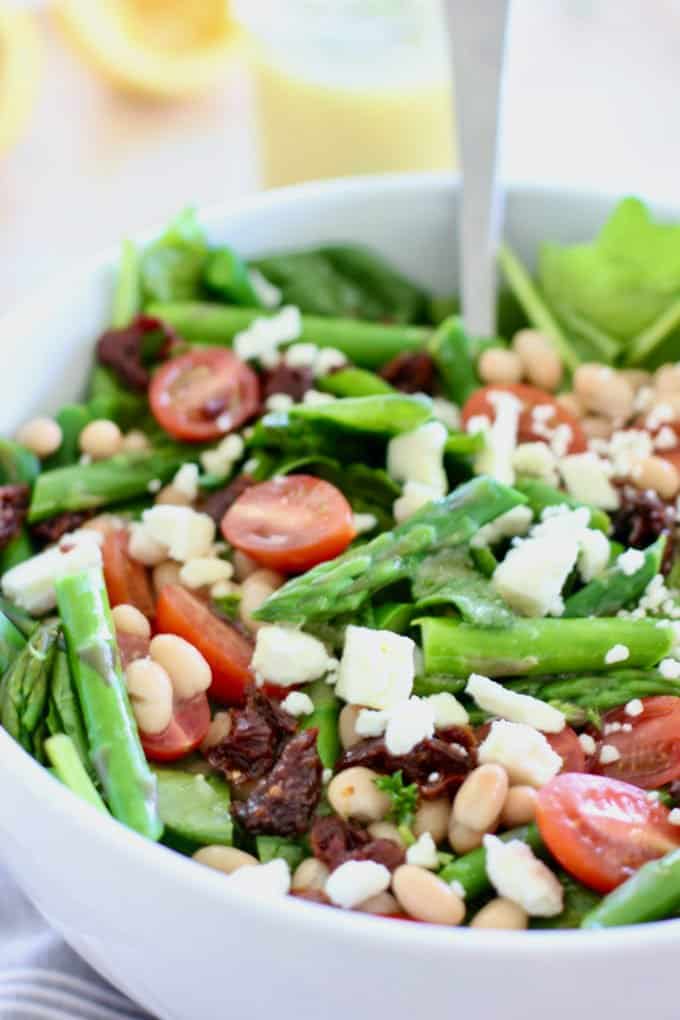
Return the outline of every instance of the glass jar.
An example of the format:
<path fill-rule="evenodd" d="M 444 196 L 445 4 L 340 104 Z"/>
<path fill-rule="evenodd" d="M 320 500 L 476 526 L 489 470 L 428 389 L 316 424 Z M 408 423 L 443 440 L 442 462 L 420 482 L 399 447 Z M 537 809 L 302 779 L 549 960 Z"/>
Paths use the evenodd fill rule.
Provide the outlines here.
<path fill-rule="evenodd" d="M 364 173 L 451 168 L 455 163 L 450 83 L 443 20 L 438 0 L 236 0 L 235 11 L 252 39 L 251 57 L 255 80 L 257 118 L 265 186 L 279 186 L 312 179 Z"/>

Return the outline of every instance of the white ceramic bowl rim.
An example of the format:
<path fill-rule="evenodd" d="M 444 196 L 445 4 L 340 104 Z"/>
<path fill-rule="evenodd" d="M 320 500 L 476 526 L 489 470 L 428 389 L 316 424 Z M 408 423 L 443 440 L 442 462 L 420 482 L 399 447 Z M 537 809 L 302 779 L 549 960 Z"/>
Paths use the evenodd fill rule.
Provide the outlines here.
<path fill-rule="evenodd" d="M 119 855 L 136 861 L 150 872 L 161 869 L 174 881 L 198 888 L 226 904 L 239 903 L 240 909 L 253 911 L 261 916 L 263 923 L 285 910 L 288 931 L 298 927 L 300 937 L 313 937 L 315 931 L 332 933 L 334 939 L 365 943 L 367 952 L 377 938 L 397 951 L 417 942 L 419 950 L 427 949 L 439 957 L 454 952 L 459 960 L 468 952 L 477 958 L 482 945 L 487 953 L 501 955 L 507 961 L 523 959 L 528 951 L 534 956 L 557 952 L 573 957 L 576 964 L 583 951 L 608 957 L 612 952 L 644 942 L 645 951 L 677 943 L 680 920 L 660 922 L 596 932 L 571 930 L 514 932 L 478 931 L 465 928 L 447 928 L 392 920 L 310 904 L 290 896 L 283 900 L 253 900 L 251 896 L 231 887 L 225 876 L 128 830 L 109 815 L 103 815 L 59 783 L 5 732 L 0 729 L 0 751 L 9 773 L 18 775 L 35 796 L 46 799 L 73 822 L 84 841 L 105 842 Z M 354 178 L 342 183 L 347 191 L 374 192 L 419 190 L 425 181 L 435 191 L 449 191 L 453 185 L 450 174 L 431 174 Z M 58 291 L 62 281 L 58 279 L 0 319 L 0 335 L 11 335 L 9 323 L 21 325 L 23 310 L 37 303 L 44 307 L 53 288 Z M 283 190 L 301 201 L 337 187 L 337 182 L 317 182 Z M 276 208 L 281 193 L 276 191 L 237 203 L 241 214 L 252 206 Z M 202 211 L 201 220 L 209 223 L 214 218 L 223 218 L 236 204 L 232 202 Z M 554 187 L 538 188 L 531 184 L 531 191 L 541 190 L 558 203 L 568 189 Z M 114 261 L 115 252 L 109 251 L 87 263 L 88 268 Z M 571 198 L 593 199 L 595 191 L 571 190 Z M 155 229 L 139 233 L 140 240 L 158 235 Z M 66 274 L 68 278 L 78 277 L 78 268 Z M 528 190 L 519 184 L 512 191 Z"/>

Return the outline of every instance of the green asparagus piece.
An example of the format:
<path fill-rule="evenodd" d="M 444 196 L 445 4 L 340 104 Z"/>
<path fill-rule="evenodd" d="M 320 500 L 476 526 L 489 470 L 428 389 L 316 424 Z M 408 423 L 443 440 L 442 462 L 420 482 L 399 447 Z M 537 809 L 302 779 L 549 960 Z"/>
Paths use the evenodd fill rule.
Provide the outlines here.
<path fill-rule="evenodd" d="M 172 450 L 167 452 L 162 451 L 119 454 L 107 460 L 98 461 L 85 465 L 78 464 L 42 473 L 38 479 L 34 488 L 28 518 L 31 524 L 63 512 L 90 509 L 148 494 L 148 484 L 160 479 L 163 484 L 171 478 L 184 461 L 184 457 Z"/>
<path fill-rule="evenodd" d="M 343 369 L 320 378 L 316 380 L 315 387 L 320 390 L 340 398 L 352 398 L 395 393 L 394 388 L 379 376 L 372 372 L 362 369 L 352 367 Z"/>
<path fill-rule="evenodd" d="M 308 423 L 315 428 L 335 428 L 377 434 L 383 436 L 392 436 L 415 429 L 432 418 L 430 401 L 397 393 L 392 394 L 340 399 L 317 405 L 296 405 L 287 413 L 290 420 Z"/>
<path fill-rule="evenodd" d="M 482 433 L 477 433 L 451 432 L 446 440 L 445 449 L 445 453 L 460 456 L 476 454 L 484 448 L 484 439 Z"/>
<path fill-rule="evenodd" d="M 80 456 L 79 439 L 81 431 L 94 417 L 89 406 L 84 404 L 69 404 L 62 407 L 56 415 L 56 419 L 62 430 L 62 441 L 58 450 L 44 461 L 42 470 L 47 471 L 77 463 Z"/>
<path fill-rule="evenodd" d="M 261 303 L 254 288 L 249 275 L 248 267 L 233 249 L 225 246 L 211 252 L 207 259 L 203 271 L 203 281 L 207 288 L 227 302 L 246 307 L 255 308 L 261 307 Z"/>
<path fill-rule="evenodd" d="M 187 208 L 174 219 L 162 235 L 143 252 L 141 263 L 141 274 L 143 293 L 146 300 L 165 301 L 177 301 L 190 300 L 200 295 L 203 269 L 208 255 L 207 241 L 193 209 Z"/>
<path fill-rule="evenodd" d="M 456 404 L 463 405 L 473 391 L 479 388 L 480 382 L 476 370 L 472 350 L 472 343 L 466 332 L 459 316 L 455 315 L 444 320 L 428 341 L 427 350 L 433 359 L 446 396 Z"/>
<path fill-rule="evenodd" d="M 163 831 L 156 803 L 156 782 L 147 765 L 128 698 L 102 573 L 94 570 L 63 577 L 56 584 L 58 605 L 63 626 L 71 671 L 78 693 L 89 741 L 91 759 L 112 813 L 119 821 L 156 841 Z"/>
<path fill-rule="evenodd" d="M 438 875 L 445 883 L 459 882 L 465 891 L 467 900 L 471 900 L 491 890 L 491 884 L 487 876 L 486 867 L 486 850 L 482 846 L 460 857 L 447 865 Z M 536 826 L 532 824 L 502 833 L 499 838 L 505 842 L 517 840 L 528 844 L 535 853 L 539 854 L 545 851 L 540 835 Z"/>
<path fill-rule="evenodd" d="M 566 872 L 560 871 L 557 876 L 563 886 L 564 898 L 564 908 L 558 916 L 543 918 L 532 918 L 530 926 L 533 929 L 576 929 L 580 927 L 584 919 L 601 901 L 600 895 L 582 885 Z"/>
<path fill-rule="evenodd" d="M 197 846 L 218 844 L 231 845 L 233 841 L 233 823 L 230 811 L 230 792 L 228 784 L 222 778 L 156 766 L 153 770 L 158 786 L 158 807 L 160 816 L 165 828 L 166 837 L 179 839 Z"/>
<path fill-rule="evenodd" d="M 482 546 L 471 546 L 470 551 L 470 556 L 475 566 L 484 576 L 488 578 L 492 577 L 495 570 L 498 565 L 498 562 L 493 552 L 487 545 Z"/>
<path fill-rule="evenodd" d="M 383 533 L 366 544 L 355 547 L 336 559 L 318 566 L 283 586 L 255 613 L 258 619 L 269 621 L 303 622 L 309 620 L 329 618 L 356 611 L 377 591 L 396 581 L 412 577 L 422 561 L 435 550 L 467 542 L 481 526 L 522 502 L 522 497 L 513 490 L 486 477 L 479 477 L 460 487 L 444 499 L 432 502 L 392 531 Z"/>
<path fill-rule="evenodd" d="M 400 325 L 386 325 L 349 319 L 324 318 L 317 316 L 303 316 L 299 341 L 313 343 L 320 347 L 333 347 L 342 351 L 352 362 L 361 367 L 376 368 L 405 351 L 422 349 L 430 333 L 429 328 Z M 178 301 L 152 304 L 147 310 L 149 314 L 160 318 L 174 328 L 186 340 L 191 343 L 228 345 L 236 334 L 246 329 L 263 314 L 262 310 L 222 306 L 207 303 Z"/>
<path fill-rule="evenodd" d="M 23 609 L 4 597 L 0 596 L 0 674 L 15 654 L 8 655 L 5 649 L 7 639 L 15 649 L 21 650 L 25 641 L 32 633 L 36 626 L 36 620 Z M 22 643 L 17 644 L 15 635 L 5 626 L 8 620 L 24 640 Z"/>
<path fill-rule="evenodd" d="M 403 635 L 408 631 L 414 612 L 414 606 L 409 603 L 399 603 L 389 602 L 375 607 L 373 618 L 373 627 L 380 630 L 390 630 Z"/>
<path fill-rule="evenodd" d="M 319 250 L 306 250 L 280 253 L 253 260 L 251 267 L 258 270 L 280 290 L 283 304 L 297 306 L 303 314 L 331 317 L 344 316 L 366 320 L 379 320 L 385 317 L 385 311 L 377 300 L 363 288 L 337 271 L 323 252 Z"/>
<path fill-rule="evenodd" d="M 83 766 L 81 759 L 71 739 L 63 733 L 52 736 L 45 741 L 45 752 L 52 765 L 56 777 L 67 787 L 102 813 L 108 814 L 107 808 Z"/>
<path fill-rule="evenodd" d="M 424 560 L 417 569 L 413 583 L 413 596 L 416 602 L 416 609 L 423 609 L 435 605 L 453 605 L 467 622 L 482 627 L 504 628 L 510 626 L 516 618 L 492 587 L 488 579 L 471 566 L 467 549 L 454 548 L 441 550 Z"/>
<path fill-rule="evenodd" d="M 116 283 L 111 312 L 111 327 L 115 329 L 127 326 L 141 310 L 141 260 L 140 253 L 134 242 L 126 239 L 122 243 Z"/>
<path fill-rule="evenodd" d="M 297 842 L 277 836 L 267 835 L 260 835 L 255 838 L 256 850 L 258 858 L 262 864 L 280 858 L 288 862 L 292 873 L 305 857 L 304 848 Z"/>
<path fill-rule="evenodd" d="M 99 418 L 108 418 L 114 420 L 123 430 L 143 423 L 143 416 L 149 411 L 146 395 L 133 392 L 123 387 L 111 370 L 98 363 L 91 373 L 87 409 L 92 419 Z"/>
<path fill-rule="evenodd" d="M 464 692 L 467 682 L 467 677 L 456 677 L 446 674 L 419 675 L 415 678 L 414 685 L 414 694 L 424 697 L 434 694 L 445 692 L 457 695 Z"/>
<path fill-rule="evenodd" d="M 515 487 L 524 494 L 535 517 L 540 519 L 542 513 L 548 506 L 566 505 L 573 509 L 581 507 L 586 505 L 544 482 L 533 478 L 520 478 L 515 483 Z M 588 505 L 591 514 L 589 526 L 608 534 L 611 527 L 611 522 L 609 517 L 604 511 Z"/>
<path fill-rule="evenodd" d="M 0 551 L 0 576 L 4 575 L 7 571 L 28 559 L 34 554 L 34 548 L 29 534 L 26 528 L 22 528 Z"/>
<path fill-rule="evenodd" d="M 5 730 L 31 754 L 33 750 L 32 738 L 45 712 L 48 696 L 50 671 L 56 648 L 58 625 L 53 621 L 37 626 L 31 637 L 5 671 L 0 682 L 0 722 Z"/>
<path fill-rule="evenodd" d="M 625 664 L 629 667 L 648 667 L 656 665 L 670 650 L 673 644 L 673 632 L 670 626 L 657 626 L 658 621 L 623 619 L 519 619 L 509 628 L 495 631 L 492 635 L 484 628 L 450 619 L 434 617 L 415 620 L 421 627 L 426 673 L 466 676 L 473 672 L 492 677 L 504 677 L 571 672 L 603 672 L 615 670 L 617 664 L 607 665 L 604 658 L 614 645 L 623 645 L 630 652 Z"/>
<path fill-rule="evenodd" d="M 40 473 L 41 469 L 40 461 L 32 452 L 12 440 L 0 438 L 0 484 L 33 484 Z"/>
<path fill-rule="evenodd" d="M 323 247 L 320 251 L 328 260 L 333 268 L 346 280 L 352 281 L 364 296 L 364 303 L 369 296 L 378 306 L 377 318 L 389 317 L 391 321 L 405 323 L 423 321 L 427 297 L 423 289 L 409 280 L 374 250 L 355 245 L 336 245 Z M 364 317 L 360 307 L 355 313 L 359 317 Z"/>
<path fill-rule="evenodd" d="M 614 563 L 602 574 L 591 581 L 579 591 L 567 598 L 565 604 L 564 617 L 572 617 L 613 616 L 619 610 L 636 602 L 644 592 L 648 584 L 659 571 L 667 539 L 663 534 L 656 542 L 645 551 L 643 565 L 631 575 L 627 575 Z"/>
<path fill-rule="evenodd" d="M 657 860 L 647 862 L 625 882 L 603 899 L 582 921 L 581 927 L 587 929 L 598 929 L 649 922 L 674 916 L 680 909 L 680 848 Z"/>
<path fill-rule="evenodd" d="M 63 733 L 69 737 L 84 768 L 89 774 L 95 775 L 90 759 L 85 728 L 77 696 L 73 684 L 66 652 L 58 647 L 54 660 L 50 686 L 50 711 L 47 719 L 51 733 Z"/>
<path fill-rule="evenodd" d="M 303 729 L 317 728 L 317 749 L 324 768 L 334 768 L 340 749 L 338 730 L 338 719 L 340 708 L 340 704 L 331 687 L 322 679 L 311 684 L 306 690 L 314 705 L 314 711 L 303 719 L 302 725 Z"/>

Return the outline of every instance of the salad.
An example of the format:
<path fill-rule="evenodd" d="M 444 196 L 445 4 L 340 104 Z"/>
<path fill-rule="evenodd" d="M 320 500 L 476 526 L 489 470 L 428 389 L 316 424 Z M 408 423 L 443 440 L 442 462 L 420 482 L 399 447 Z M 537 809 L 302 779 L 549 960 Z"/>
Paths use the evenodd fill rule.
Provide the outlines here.
<path fill-rule="evenodd" d="M 543 246 L 534 277 L 507 246 L 499 254 L 506 287 L 499 300 L 499 337 L 468 336 L 453 298 L 435 298 L 368 249 L 346 243 L 245 261 L 229 246 L 211 246 L 190 211 L 145 248 L 123 243 L 109 327 L 97 340 L 85 399 L 24 423 L 13 438 L 0 440 L 0 724 L 55 780 L 132 829 L 225 874 L 224 880 L 256 897 L 294 896 L 333 907 L 400 919 L 483 929 L 596 928 L 671 918 L 680 915 L 680 552 L 676 542 L 680 464 L 680 227 L 655 223 L 642 202 L 626 199 L 591 243 Z"/>

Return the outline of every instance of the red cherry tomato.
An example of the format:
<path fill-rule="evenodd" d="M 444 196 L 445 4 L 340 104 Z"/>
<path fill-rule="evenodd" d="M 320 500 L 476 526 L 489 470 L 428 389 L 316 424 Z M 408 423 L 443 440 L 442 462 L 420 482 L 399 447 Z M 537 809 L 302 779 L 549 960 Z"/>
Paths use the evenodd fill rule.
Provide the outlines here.
<path fill-rule="evenodd" d="M 670 696 L 655 696 L 642 699 L 643 713 L 634 717 L 627 714 L 624 707 L 606 713 L 603 718 L 603 730 L 591 770 L 596 773 L 631 783 L 644 789 L 655 789 L 680 777 L 680 697 Z M 608 764 L 600 764 L 599 758 L 602 745 L 610 745 L 616 748 L 620 755 L 619 759 Z M 608 732 L 613 727 L 629 726 L 633 729 Z"/>
<path fill-rule="evenodd" d="M 165 730 L 158 734 L 140 734 L 143 749 L 147 758 L 153 761 L 166 762 L 177 760 L 186 756 L 198 747 L 206 735 L 211 722 L 211 715 L 208 700 L 205 694 L 201 693 L 194 697 L 175 704 L 171 721 Z"/>
<path fill-rule="evenodd" d="M 562 773 L 581 773 L 585 771 L 585 754 L 576 733 L 571 727 L 565 726 L 563 730 L 556 734 L 545 734 L 547 740 L 553 749 L 563 760 Z"/>
<path fill-rule="evenodd" d="M 564 868 L 585 885 L 604 893 L 618 886 L 647 861 L 659 858 L 680 845 L 680 829 L 668 821 L 668 809 L 659 803 L 648 800 L 647 795 L 637 787 L 601 776 L 565 773 L 556 777 L 538 792 L 536 819 L 541 835 L 549 850 Z"/>
<path fill-rule="evenodd" d="M 328 482 L 306 475 L 291 475 L 253 486 L 245 491 L 228 510 L 221 522 L 222 533 L 230 544 L 265 566 L 285 572 L 302 572 L 343 552 L 355 536 L 351 507 L 341 492 Z"/>
<path fill-rule="evenodd" d="M 147 569 L 140 563 L 130 557 L 128 551 L 128 536 L 126 530 L 118 530 L 107 534 L 102 545 L 102 553 L 104 577 L 110 603 L 112 607 L 122 604 L 132 604 L 149 618 L 153 618 L 155 612 L 153 592 Z"/>
<path fill-rule="evenodd" d="M 225 348 L 216 347 L 192 351 L 164 363 L 154 374 L 149 389 L 149 399 L 152 412 L 161 426 L 174 437 L 191 442 L 208 442 L 236 429 L 256 412 L 259 402 L 259 384 L 256 374 L 231 351 Z"/>
<path fill-rule="evenodd" d="M 253 679 L 249 666 L 253 650 L 251 643 L 235 628 L 212 613 L 206 604 L 185 589 L 177 585 L 168 585 L 160 592 L 157 605 L 156 629 L 160 633 L 172 633 L 180 636 L 195 646 L 203 655 L 211 667 L 213 678 L 209 693 L 218 700 L 234 705 L 243 702 L 246 687 Z"/>
<path fill-rule="evenodd" d="M 462 410 L 462 421 L 464 426 L 474 416 L 483 415 L 494 421 L 497 412 L 489 395 L 499 392 L 511 393 L 521 401 L 523 406 L 519 421 L 518 438 L 519 442 L 547 441 L 551 433 L 560 425 L 567 425 L 571 430 L 571 438 L 567 449 L 568 453 L 584 452 L 587 448 L 586 437 L 577 419 L 558 403 L 550 393 L 526 384 L 514 384 L 512 385 L 491 385 L 480 388 L 468 399 Z M 553 411 L 546 417 L 534 416 L 534 409 L 539 407 L 549 407 Z"/>

